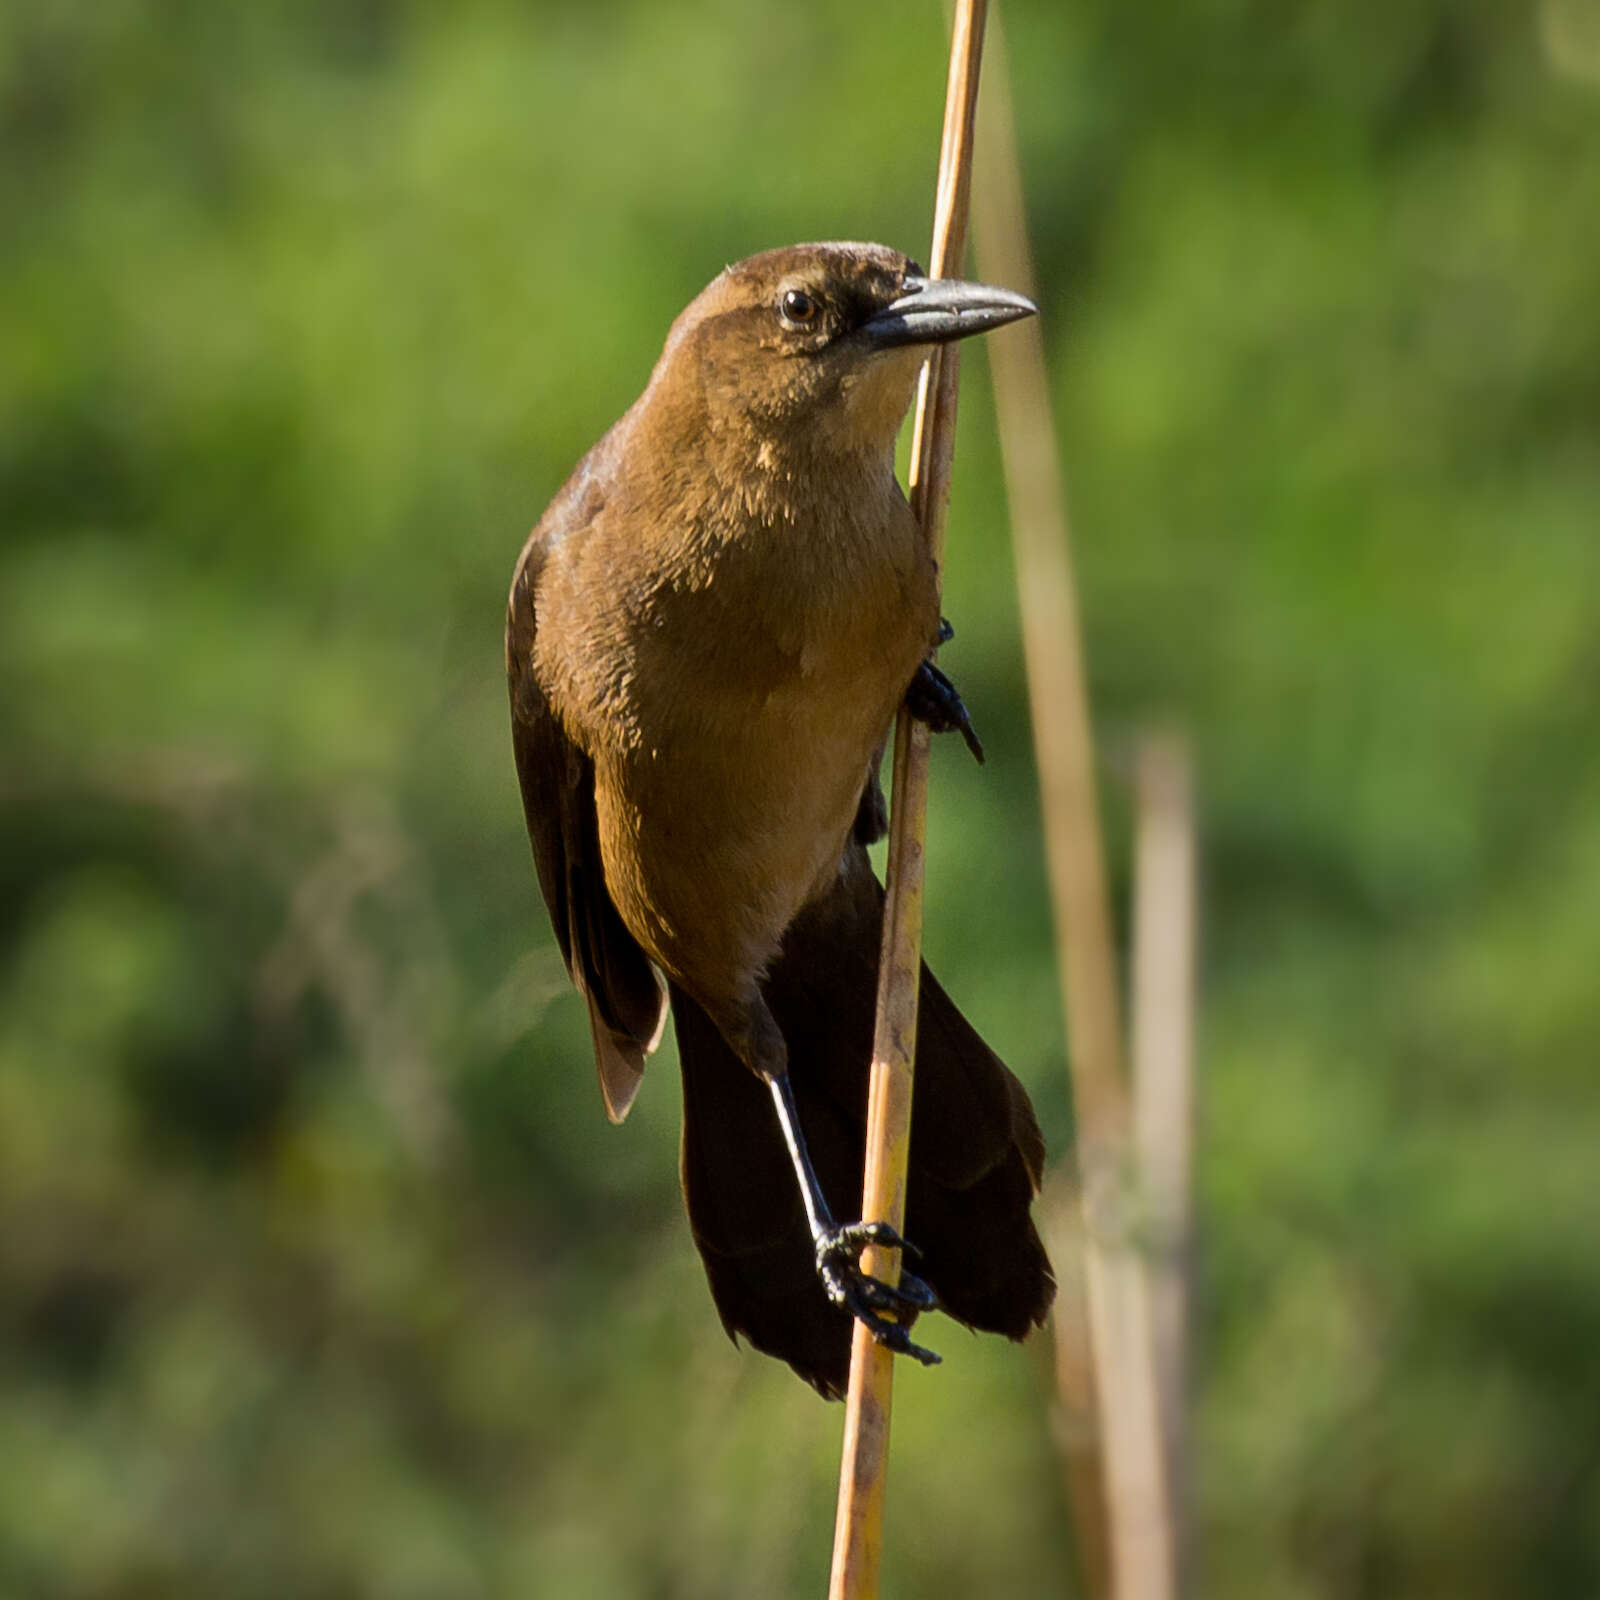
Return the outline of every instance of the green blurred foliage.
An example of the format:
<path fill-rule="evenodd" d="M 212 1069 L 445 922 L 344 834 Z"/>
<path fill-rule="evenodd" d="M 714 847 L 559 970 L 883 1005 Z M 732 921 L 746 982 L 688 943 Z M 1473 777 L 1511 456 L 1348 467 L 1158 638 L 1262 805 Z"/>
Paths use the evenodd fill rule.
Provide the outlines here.
<path fill-rule="evenodd" d="M 576 458 L 640 388 L 670 317 L 728 259 L 800 237 L 867 237 L 925 250 L 946 49 L 936 5 L 710 6 L 25 0 L 0 15 L 0 1592 L 34 1597 L 818 1594 L 827 1563 L 839 1419 L 781 1369 L 722 1340 L 678 1209 L 670 1048 L 625 1130 L 608 1128 L 527 857 L 507 747 L 498 629 L 519 541 Z M 1600 17 L 1593 0 L 1216 0 L 1189 6 L 1039 3 L 1006 17 L 1100 723 L 1112 755 L 1152 719 L 1187 725 L 1201 757 L 1205 892 L 1194 1571 L 1204 1592 L 1237 1597 L 1579 1595 L 1600 1585 L 1600 180 Z M 969 360 L 949 558 L 950 655 L 992 752 L 983 772 L 941 750 L 932 817 L 930 958 L 1033 1089 L 1058 1156 L 1071 1126 L 992 415 L 979 355 Z M 1062 1592 L 1075 1566 L 1049 1433 L 1044 1358 L 942 1327 L 943 1370 L 901 1374 L 885 1593 L 903 1596 Z M 1116 862 L 1126 862 L 1126 798 L 1105 787 Z"/>

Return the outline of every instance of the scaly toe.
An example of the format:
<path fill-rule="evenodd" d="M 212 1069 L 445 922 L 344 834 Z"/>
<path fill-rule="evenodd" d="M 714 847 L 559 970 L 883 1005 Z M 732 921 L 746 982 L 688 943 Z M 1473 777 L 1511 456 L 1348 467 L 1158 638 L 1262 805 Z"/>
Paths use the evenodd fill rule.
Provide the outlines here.
<path fill-rule="evenodd" d="M 862 1272 L 857 1257 L 868 1245 L 918 1253 L 898 1232 L 882 1222 L 857 1222 L 833 1230 L 816 1243 L 817 1274 L 831 1303 L 863 1323 L 877 1342 L 897 1353 L 906 1354 L 929 1366 L 940 1361 L 939 1355 L 910 1341 L 908 1330 L 918 1314 L 938 1307 L 938 1298 L 932 1287 L 914 1274 L 903 1272 L 898 1287 Z"/>

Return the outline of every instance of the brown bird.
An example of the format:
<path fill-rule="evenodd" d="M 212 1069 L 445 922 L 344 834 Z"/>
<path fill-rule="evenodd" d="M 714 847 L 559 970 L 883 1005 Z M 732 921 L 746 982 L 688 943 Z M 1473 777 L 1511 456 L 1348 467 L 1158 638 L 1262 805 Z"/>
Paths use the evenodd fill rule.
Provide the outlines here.
<path fill-rule="evenodd" d="M 1021 1338 L 1046 1315 L 1055 1284 L 1030 1214 L 1044 1147 L 1027 1094 L 923 968 L 906 1225 L 920 1271 L 892 1289 L 858 1266 L 866 1243 L 902 1244 L 882 1223 L 837 1224 L 859 1195 L 883 895 L 865 852 L 886 826 L 878 769 L 887 732 L 902 701 L 938 729 L 961 728 L 982 759 L 958 694 L 929 659 L 942 634 L 934 564 L 894 474 L 894 444 L 929 346 L 997 327 L 1035 309 L 1010 291 L 924 276 L 912 260 L 880 245 L 831 243 L 774 250 L 729 267 L 677 318 L 644 393 L 582 461 L 533 531 L 518 562 L 508 606 L 507 657 L 515 756 L 540 884 L 573 982 L 586 998 L 602 1094 L 614 1122 L 626 1115 L 671 1003 L 685 1094 L 681 1173 L 689 1217 L 722 1322 L 833 1397 L 846 1386 L 851 1313 L 891 1348 L 935 1361 L 906 1334 L 915 1313 L 937 1304 L 963 1323 Z"/>

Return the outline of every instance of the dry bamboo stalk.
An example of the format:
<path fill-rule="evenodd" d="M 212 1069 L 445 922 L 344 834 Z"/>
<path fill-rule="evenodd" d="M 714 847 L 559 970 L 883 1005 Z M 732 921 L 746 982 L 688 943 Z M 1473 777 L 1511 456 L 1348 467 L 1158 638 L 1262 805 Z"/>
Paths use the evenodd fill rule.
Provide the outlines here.
<path fill-rule="evenodd" d="M 863 1216 L 903 1227 L 920 971 L 929 734 L 927 728 L 902 711 L 896 726 L 891 829 L 880 978 L 869 1096 Z M 854 1328 L 829 1600 L 874 1600 L 879 1590 L 884 1499 L 890 1426 L 893 1357 L 858 1322 Z M 987 0 L 958 0 L 953 29 L 930 269 L 933 278 L 958 275 L 964 255 L 976 101 Z M 960 359 L 953 345 L 936 350 L 921 375 L 912 448 L 911 501 L 937 566 L 943 560 Z M 866 1272 L 897 1283 L 898 1252 L 870 1249 L 862 1260 Z"/>
<path fill-rule="evenodd" d="M 1135 1199 L 1131 1102 L 1125 1074 L 1118 984 L 1094 778 L 1093 745 L 1074 582 L 1040 326 L 1032 321 L 990 338 L 989 353 L 1014 535 L 1019 600 L 1068 1038 L 1084 1204 L 1084 1262 L 1108 1515 L 1113 1594 L 1120 1600 L 1165 1600 L 1175 1592 L 1174 1546 L 1162 1443 L 1148 1275 L 1134 1243 Z M 995 57 L 986 103 L 988 126 L 975 224 L 981 275 L 1033 295 L 1033 277 L 1003 53 Z"/>
<path fill-rule="evenodd" d="M 1186 742 L 1178 734 L 1146 735 L 1138 747 L 1135 784 L 1137 813 L 1133 963 L 1133 1075 L 1136 1140 L 1156 1246 L 1151 1263 L 1155 1348 L 1169 1486 L 1180 1572 L 1187 1519 L 1187 1344 L 1194 1094 L 1193 1065 L 1196 898 L 1191 762 Z"/>
<path fill-rule="evenodd" d="M 1110 1593 L 1109 1531 L 1093 1359 L 1089 1330 L 1084 1241 L 1084 1211 L 1079 1187 L 1065 1162 L 1049 1173 L 1039 1205 L 1041 1227 L 1059 1285 L 1053 1313 L 1055 1398 L 1051 1417 L 1052 1431 L 1061 1465 L 1082 1590 L 1089 1600 L 1106 1600 Z"/>

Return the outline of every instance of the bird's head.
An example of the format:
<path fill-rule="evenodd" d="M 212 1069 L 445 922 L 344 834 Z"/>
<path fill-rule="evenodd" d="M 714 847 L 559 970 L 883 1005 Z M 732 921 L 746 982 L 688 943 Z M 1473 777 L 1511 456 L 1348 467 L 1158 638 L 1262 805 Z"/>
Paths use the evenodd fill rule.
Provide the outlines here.
<path fill-rule="evenodd" d="M 668 339 L 654 382 L 693 402 L 705 426 L 777 440 L 803 440 L 813 447 L 879 451 L 891 448 L 912 396 L 927 347 L 986 331 L 1036 312 L 1032 302 L 1011 291 L 955 280 L 929 280 L 909 257 L 882 246 L 858 242 L 796 245 L 759 254 L 729 267 L 681 313 Z"/>

